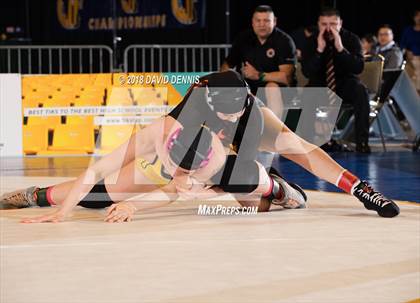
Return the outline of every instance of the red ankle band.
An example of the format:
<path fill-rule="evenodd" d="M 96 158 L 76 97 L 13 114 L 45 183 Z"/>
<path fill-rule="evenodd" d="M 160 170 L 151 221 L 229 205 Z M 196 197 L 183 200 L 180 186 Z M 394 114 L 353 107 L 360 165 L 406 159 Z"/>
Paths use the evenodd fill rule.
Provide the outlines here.
<path fill-rule="evenodd" d="M 266 197 L 267 197 L 271 195 L 273 188 L 274 185 L 273 180 L 270 176 L 269 178 L 270 182 L 270 186 L 268 191 L 261 196 Z"/>
<path fill-rule="evenodd" d="M 359 178 L 354 175 L 348 171 L 346 170 L 344 171 L 343 171 L 338 180 L 337 184 L 336 184 L 339 188 L 348 193 L 351 193 L 352 188 L 355 183 L 359 181 Z"/>
<path fill-rule="evenodd" d="M 56 205 L 56 204 L 53 200 L 51 196 L 51 191 L 53 187 L 54 186 L 49 186 L 51 187 L 48 187 L 46 192 L 46 196 L 48 203 L 52 206 Z"/>

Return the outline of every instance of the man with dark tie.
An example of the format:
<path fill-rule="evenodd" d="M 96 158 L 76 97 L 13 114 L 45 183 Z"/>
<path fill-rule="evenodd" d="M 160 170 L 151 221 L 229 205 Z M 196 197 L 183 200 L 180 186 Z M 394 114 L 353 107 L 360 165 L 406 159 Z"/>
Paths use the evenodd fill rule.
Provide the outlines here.
<path fill-rule="evenodd" d="M 348 103 L 353 105 L 355 118 L 355 131 L 356 151 L 363 153 L 370 153 L 368 142 L 369 118 L 369 98 L 368 93 L 364 85 L 360 81 L 357 75 L 363 71 L 364 65 L 361 43 L 358 37 L 354 34 L 342 28 L 342 20 L 338 11 L 331 8 L 327 8 L 322 11 L 318 20 L 318 30 L 307 43 L 302 53 L 302 67 L 304 75 L 309 79 L 308 86 L 315 87 L 327 87 L 341 98 L 344 103 Z"/>

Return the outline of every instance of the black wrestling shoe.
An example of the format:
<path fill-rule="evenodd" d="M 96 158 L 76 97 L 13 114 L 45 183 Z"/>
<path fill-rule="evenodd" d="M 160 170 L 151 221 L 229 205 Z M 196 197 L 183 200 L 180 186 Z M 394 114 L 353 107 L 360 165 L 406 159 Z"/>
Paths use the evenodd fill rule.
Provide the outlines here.
<path fill-rule="evenodd" d="M 354 190 L 353 195 L 361 201 L 364 205 L 366 209 L 371 210 L 375 210 L 379 216 L 383 217 L 387 217 L 389 218 L 397 216 L 400 212 L 399 208 L 397 204 L 391 200 L 386 198 L 380 193 L 376 191 L 365 181 L 360 181 L 360 183 L 356 186 Z"/>

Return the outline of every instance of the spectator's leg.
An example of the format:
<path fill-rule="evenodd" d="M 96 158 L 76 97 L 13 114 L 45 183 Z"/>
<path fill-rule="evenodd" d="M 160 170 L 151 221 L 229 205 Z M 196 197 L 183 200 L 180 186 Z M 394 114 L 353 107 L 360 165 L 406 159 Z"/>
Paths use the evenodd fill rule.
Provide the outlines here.
<path fill-rule="evenodd" d="M 368 145 L 369 125 L 369 98 L 367 90 L 365 86 L 357 79 L 347 79 L 344 83 L 341 83 L 337 89 L 337 93 L 340 98 L 342 98 L 344 103 L 348 103 L 352 104 L 354 108 L 355 122 L 355 139 L 357 147 L 366 146 Z"/>

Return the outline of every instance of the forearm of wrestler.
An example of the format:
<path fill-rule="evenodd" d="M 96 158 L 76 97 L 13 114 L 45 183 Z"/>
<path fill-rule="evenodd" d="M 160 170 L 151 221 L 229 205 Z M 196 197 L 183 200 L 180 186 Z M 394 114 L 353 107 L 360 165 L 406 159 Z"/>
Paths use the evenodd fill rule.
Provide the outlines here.
<path fill-rule="evenodd" d="M 117 222 L 131 221 L 132 218 L 135 213 L 141 211 L 148 210 L 165 206 L 177 199 L 176 190 L 175 185 L 170 183 L 166 185 L 149 193 L 140 195 L 124 201 L 117 202 L 113 204 L 107 209 L 107 213 L 106 217 L 104 221 L 112 223 Z"/>
<path fill-rule="evenodd" d="M 269 72 L 265 73 L 264 81 L 267 82 L 274 82 L 287 85 L 291 85 L 293 77 L 294 67 L 292 64 L 285 64 L 283 65 L 279 65 L 279 71 Z"/>
<path fill-rule="evenodd" d="M 136 211 L 140 211 L 152 209 L 162 207 L 167 205 L 177 200 L 178 196 L 175 184 L 172 181 L 166 185 L 148 193 L 140 195 L 141 196 L 134 197 L 123 202 L 130 203 L 135 207 Z"/>
<path fill-rule="evenodd" d="M 215 185 L 208 188 L 204 188 L 204 189 L 198 192 L 190 191 L 187 190 L 183 191 L 179 191 L 180 193 L 180 197 L 184 199 L 185 200 L 206 200 L 217 197 L 227 193 L 220 188 Z"/>

